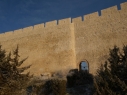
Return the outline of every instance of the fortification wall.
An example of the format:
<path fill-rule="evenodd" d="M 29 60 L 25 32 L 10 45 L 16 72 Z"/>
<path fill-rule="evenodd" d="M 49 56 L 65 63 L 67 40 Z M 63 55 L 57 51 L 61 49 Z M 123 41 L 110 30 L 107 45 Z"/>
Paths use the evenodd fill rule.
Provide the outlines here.
<path fill-rule="evenodd" d="M 115 6 L 102 10 L 101 11 L 101 16 L 98 15 L 98 12 L 97 12 L 90 14 L 84 16 L 84 21 L 80 20 L 83 19 L 80 17 L 72 19 L 73 24 L 74 23 L 75 36 L 76 44 L 75 42 L 76 52 L 76 58 L 77 68 L 79 65 L 80 61 L 86 59 L 89 63 L 90 68 L 89 68 L 91 73 L 95 73 L 99 65 L 103 63 L 107 59 L 109 51 L 109 48 L 113 48 L 114 44 L 120 47 L 122 47 L 124 43 L 126 46 L 127 42 L 127 39 L 126 41 L 127 35 L 127 2 L 122 4 L 121 5 L 121 10 L 119 10 L 118 11 L 117 6 Z"/>
<path fill-rule="evenodd" d="M 98 11 L 84 16 L 84 21 L 82 21 L 82 17 L 72 18 L 74 19 L 68 18 L 64 19 L 56 21 L 56 20 L 36 25 L 17 30 L 13 31 L 5 32 L 7 33 L 0 34 L 0 42 L 5 50 L 10 51 L 14 50 L 14 47 L 15 49 L 18 43 L 19 47 L 19 52 L 21 56 L 21 59 L 27 57 L 28 55 L 28 59 L 26 60 L 24 65 L 27 65 L 32 64 L 31 68 L 29 70 L 30 72 L 36 74 L 34 75 L 39 75 L 45 72 L 51 72 L 65 70 L 73 68 L 77 68 L 79 67 L 79 63 L 83 60 L 87 60 L 89 63 L 89 68 L 91 73 L 95 73 L 96 70 L 100 64 L 104 62 L 107 57 L 109 50 L 109 48 L 111 48 L 115 45 L 116 45 L 122 48 L 123 44 L 127 44 L 127 39 L 126 41 L 127 35 L 127 2 L 121 4 L 121 10 L 118 10 L 116 5 L 112 7 L 102 10 L 101 11 L 101 16 L 98 15 Z"/>
<path fill-rule="evenodd" d="M 66 18 L 68 19 L 59 20 L 59 25 L 55 24 L 57 23 L 56 21 L 48 22 L 45 24 L 45 28 L 44 25 L 44 24 L 35 25 L 34 27 L 28 27 L 23 29 L 17 30 L 13 32 L 8 32 L 4 34 L 0 35 L 3 37 L 0 37 L 1 39 L 1 43 L 4 49 L 6 49 L 8 52 L 14 50 L 16 47 L 18 43 L 19 46 L 19 52 L 21 56 L 21 59 L 27 57 L 28 55 L 28 58 L 23 66 L 27 65 L 32 64 L 31 68 L 29 70 L 30 72 L 36 74 L 34 75 L 39 75 L 44 73 L 45 72 L 51 72 L 58 71 L 67 70 L 71 68 L 76 68 L 75 58 L 74 51 L 74 47 L 72 42 L 74 41 L 73 29 L 73 24 L 70 24 L 70 18 Z"/>

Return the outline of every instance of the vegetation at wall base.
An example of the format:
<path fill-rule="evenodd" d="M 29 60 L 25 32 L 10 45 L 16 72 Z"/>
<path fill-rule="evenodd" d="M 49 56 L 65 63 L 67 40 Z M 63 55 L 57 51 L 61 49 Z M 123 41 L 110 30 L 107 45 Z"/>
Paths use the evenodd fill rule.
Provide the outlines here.
<path fill-rule="evenodd" d="M 123 52 L 120 52 L 120 49 L 116 46 L 115 45 L 113 49 L 110 49 L 110 54 L 109 54 L 110 56 L 108 60 L 108 62 L 107 60 L 103 66 L 102 64 L 100 68 L 97 72 L 97 75 L 94 80 L 94 83 L 95 91 L 94 95 L 127 95 L 127 45 L 123 47 Z"/>
<path fill-rule="evenodd" d="M 13 54 L 10 53 L 7 55 L 5 50 L 2 50 L 2 46 L 0 44 L 0 95 L 17 95 L 14 93 L 18 93 L 19 95 L 19 91 L 20 92 L 26 87 L 28 82 L 32 76 L 30 75 L 28 74 L 30 73 L 25 74 L 21 74 L 27 69 L 31 67 L 30 66 L 22 67 L 20 67 L 26 59 L 26 58 L 20 61 L 19 62 L 19 57 L 20 57 L 18 53 L 18 45 L 17 47 L 13 52 Z"/>
<path fill-rule="evenodd" d="M 79 71 L 76 69 L 70 70 L 69 74 L 67 76 L 67 86 L 65 80 L 53 79 L 52 79 L 45 81 L 41 81 L 40 85 L 36 85 L 36 82 L 31 85 L 33 86 L 29 86 L 30 87 L 32 87 L 32 89 L 30 93 L 27 93 L 29 95 L 54 95 L 66 95 L 67 92 L 70 95 L 127 95 L 127 45 L 123 47 L 122 51 L 116 46 L 115 45 L 113 49 L 110 49 L 109 57 L 105 64 L 100 66 L 99 70 L 97 71 L 97 75 L 95 76 L 86 71 Z M 6 54 L 6 52 L 4 49 L 3 51 L 0 45 L 0 95 L 26 95 L 26 92 L 23 94 L 22 92 L 26 90 L 26 88 L 28 88 L 28 84 L 31 81 L 29 80 L 33 77 L 28 73 L 26 74 L 21 73 L 23 72 L 29 68 L 30 68 L 30 66 L 22 67 L 20 67 L 26 59 L 26 58 L 20 61 L 19 62 L 18 47 L 13 51 L 13 54 L 9 53 L 10 54 Z M 94 90 L 93 87 L 93 83 L 94 85 Z"/>
<path fill-rule="evenodd" d="M 71 70 L 70 70 L 67 76 L 67 92 L 71 95 L 94 95 L 92 94 L 93 92 L 93 75 L 91 74 L 87 71 L 81 71 L 83 70 L 79 71 L 77 69 L 73 69 Z"/>
<path fill-rule="evenodd" d="M 64 80 L 52 79 L 54 80 L 50 80 L 45 83 L 45 95 L 48 95 L 52 93 L 54 95 L 65 95 L 66 93 L 66 81 Z"/>
<path fill-rule="evenodd" d="M 69 74 L 67 76 L 67 87 L 72 87 L 80 85 L 91 84 L 93 83 L 93 77 L 91 73 L 90 75 L 90 73 L 86 71 L 82 71 L 70 70 Z"/>
<path fill-rule="evenodd" d="M 30 91 L 29 91 L 28 95 L 31 95 L 32 93 L 32 95 L 36 93 L 36 95 L 66 95 L 66 81 L 64 80 L 54 79 L 51 79 L 44 81 L 45 80 L 41 81 L 41 83 L 39 85 L 35 83 L 32 85 L 28 87 L 32 90 Z"/>

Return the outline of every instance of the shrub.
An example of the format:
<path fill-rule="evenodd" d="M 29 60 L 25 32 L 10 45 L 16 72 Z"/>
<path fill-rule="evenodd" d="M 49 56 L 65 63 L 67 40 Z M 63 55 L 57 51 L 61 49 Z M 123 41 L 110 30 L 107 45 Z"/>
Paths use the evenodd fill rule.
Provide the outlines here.
<path fill-rule="evenodd" d="M 93 78 L 92 74 L 91 74 L 86 71 L 79 71 L 79 72 L 75 70 L 70 70 L 69 74 L 67 76 L 67 87 L 70 87 L 68 88 L 72 87 L 82 85 L 92 84 L 93 82 Z"/>
<path fill-rule="evenodd" d="M 49 80 L 46 80 L 48 81 L 43 80 L 36 82 L 38 81 L 35 82 L 31 85 L 27 87 L 27 89 L 28 95 L 35 95 L 33 94 L 38 95 L 65 95 L 66 93 L 66 81 L 64 80 L 53 79 Z"/>
<path fill-rule="evenodd" d="M 44 91 L 45 95 L 48 95 L 52 93 L 54 95 L 65 95 L 66 93 L 66 81 L 64 80 L 52 79 L 54 80 L 50 80 L 46 82 L 44 86 L 45 90 Z"/>

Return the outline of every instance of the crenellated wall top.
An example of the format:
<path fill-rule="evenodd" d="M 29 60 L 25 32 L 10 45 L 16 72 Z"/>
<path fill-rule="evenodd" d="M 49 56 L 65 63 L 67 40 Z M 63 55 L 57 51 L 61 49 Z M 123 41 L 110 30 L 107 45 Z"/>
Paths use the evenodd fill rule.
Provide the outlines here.
<path fill-rule="evenodd" d="M 19 35 L 23 33 L 24 33 L 24 36 L 26 32 L 28 34 L 29 32 L 42 28 L 40 29 L 46 28 L 50 27 L 48 28 L 55 27 L 61 25 L 68 25 L 72 23 L 76 23 L 84 21 L 84 23 L 86 19 L 87 20 L 98 18 L 102 16 L 109 16 L 109 15 L 123 10 L 125 13 L 127 10 L 127 2 L 125 2 L 123 3 L 120 4 L 120 9 L 119 11 L 117 6 L 113 6 L 106 9 L 101 10 L 101 14 L 100 16 L 98 12 L 91 13 L 80 17 L 72 18 L 67 18 L 59 20 L 50 21 L 45 23 L 38 24 L 33 26 L 31 26 L 24 28 L 16 30 L 3 33 L 0 34 L 0 39 L 6 36 L 7 37 L 8 37 L 15 34 L 15 35 Z"/>

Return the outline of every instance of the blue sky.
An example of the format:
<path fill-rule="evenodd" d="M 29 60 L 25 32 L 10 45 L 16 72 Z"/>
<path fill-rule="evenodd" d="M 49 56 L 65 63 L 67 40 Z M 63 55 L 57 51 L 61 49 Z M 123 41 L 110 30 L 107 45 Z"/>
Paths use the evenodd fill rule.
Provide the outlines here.
<path fill-rule="evenodd" d="M 83 15 L 98 11 L 99 11 L 102 9 L 103 9 L 116 5 L 120 6 L 119 5 L 120 3 L 127 2 L 127 0 L 0 0 L 0 33 L 1 33 L 18 29 L 30 26 L 41 23 L 44 23 L 49 21 L 62 19 L 70 17 L 75 18 L 73 17 L 83 16 Z"/>

